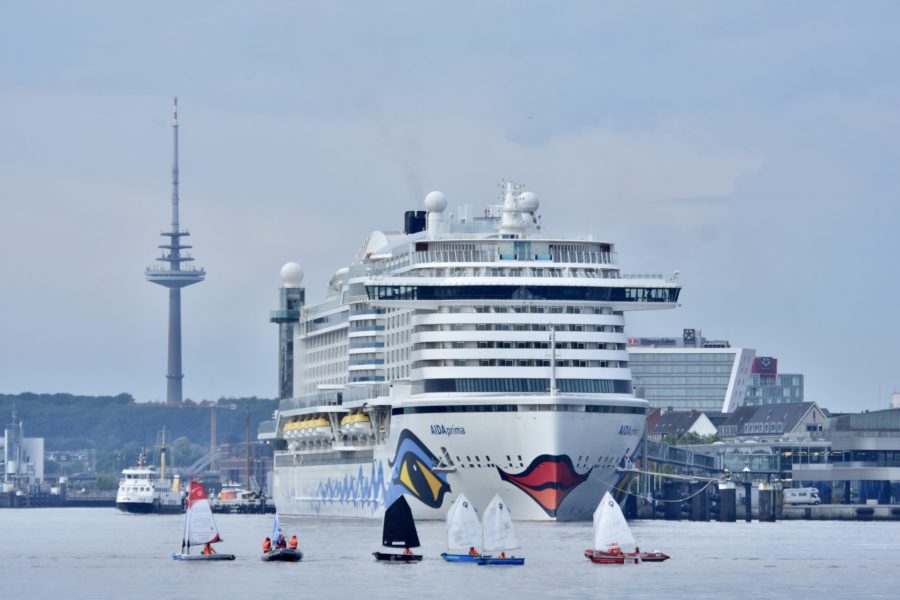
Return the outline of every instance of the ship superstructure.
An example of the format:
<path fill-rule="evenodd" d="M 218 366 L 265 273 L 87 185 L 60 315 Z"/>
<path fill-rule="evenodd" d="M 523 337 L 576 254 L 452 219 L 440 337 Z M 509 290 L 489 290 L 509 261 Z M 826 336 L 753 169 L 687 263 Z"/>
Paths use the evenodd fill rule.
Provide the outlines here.
<path fill-rule="evenodd" d="M 544 234 L 536 195 L 507 182 L 501 204 L 477 210 L 465 206 L 447 214 L 447 200 L 439 191 L 428 194 L 423 212 L 408 212 L 404 232 L 372 232 L 350 266 L 338 270 L 328 284 L 328 296 L 320 303 L 291 307 L 293 367 L 293 397 L 283 398 L 273 421 L 262 425 L 259 437 L 275 443 L 274 499 L 280 513 L 378 516 L 397 494 L 408 494 L 416 518 L 440 518 L 461 491 L 482 509 L 498 491 L 506 499 L 515 519 L 588 519 L 603 493 L 620 481 L 615 469 L 635 452 L 643 430 L 646 402 L 633 397 L 626 345 L 624 311 L 676 307 L 681 284 L 658 276 L 627 277 L 620 272 L 613 244 L 590 239 L 559 238 Z M 285 287 L 299 287 L 298 266 L 283 269 Z"/>

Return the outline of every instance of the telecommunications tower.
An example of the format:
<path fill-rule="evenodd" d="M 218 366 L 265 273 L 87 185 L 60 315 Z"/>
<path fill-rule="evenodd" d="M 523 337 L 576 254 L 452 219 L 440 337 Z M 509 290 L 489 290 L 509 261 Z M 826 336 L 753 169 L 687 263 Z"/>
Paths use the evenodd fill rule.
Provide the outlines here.
<path fill-rule="evenodd" d="M 178 139 L 177 98 L 174 98 L 173 121 L 173 144 L 174 154 L 172 172 L 172 214 L 171 231 L 160 233 L 168 242 L 159 246 L 163 255 L 155 259 L 164 264 L 148 267 L 145 272 L 147 281 L 169 288 L 168 360 L 167 375 L 167 403 L 182 403 L 181 338 L 181 288 L 203 281 L 205 277 L 205 271 L 201 268 L 190 265 L 182 265 L 195 260 L 187 255 L 181 253 L 192 247 L 181 243 L 181 239 L 190 235 L 187 230 L 181 230 L 179 225 L 178 162 Z"/>

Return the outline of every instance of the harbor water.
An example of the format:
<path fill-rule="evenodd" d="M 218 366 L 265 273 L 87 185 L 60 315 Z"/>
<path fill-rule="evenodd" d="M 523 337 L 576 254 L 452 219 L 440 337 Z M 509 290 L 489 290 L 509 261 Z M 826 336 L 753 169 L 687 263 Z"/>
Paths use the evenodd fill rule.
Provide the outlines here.
<path fill-rule="evenodd" d="M 390 599 L 412 597 L 449 598 L 734 598 L 897 598 L 900 594 L 900 522 L 811 522 L 745 523 L 633 521 L 632 530 L 642 550 L 663 550 L 673 557 L 663 564 L 593 565 L 582 556 L 591 539 L 591 523 L 516 523 L 516 529 L 526 560 L 525 567 L 495 567 L 445 563 L 439 556 L 446 546 L 442 522 L 418 523 L 424 561 L 416 565 L 376 564 L 370 552 L 380 549 L 381 524 L 377 521 L 280 517 L 284 534 L 298 534 L 305 557 L 301 563 L 264 563 L 259 559 L 261 540 L 272 532 L 273 515 L 216 515 L 224 542 L 216 546 L 219 552 L 236 554 L 236 561 L 204 564 L 171 560 L 171 553 L 179 551 L 184 517 L 176 515 L 129 515 L 108 509 L 50 508 L 40 509 L 0 510 L 0 580 L 4 598 L 58 598 L 199 599 L 292 597 Z"/>

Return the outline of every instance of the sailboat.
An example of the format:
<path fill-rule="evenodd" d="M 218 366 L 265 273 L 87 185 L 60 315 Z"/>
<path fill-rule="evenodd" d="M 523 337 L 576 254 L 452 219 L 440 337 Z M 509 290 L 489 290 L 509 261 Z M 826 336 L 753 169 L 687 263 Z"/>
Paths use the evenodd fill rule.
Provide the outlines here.
<path fill-rule="evenodd" d="M 483 549 L 484 555 L 477 560 L 478 565 L 523 565 L 525 558 L 521 557 L 506 556 L 505 551 L 519 548 L 519 544 L 513 528 L 511 516 L 508 508 L 499 496 L 496 494 L 484 513 L 483 522 Z M 486 555 L 489 552 L 501 552 L 496 556 Z"/>
<path fill-rule="evenodd" d="M 272 549 L 268 552 L 264 552 L 261 558 L 264 561 L 297 562 L 303 559 L 303 553 L 298 549 L 294 549 L 286 547 L 277 547 L 278 540 L 282 537 L 277 511 L 276 511 L 273 532 L 271 539 L 274 545 Z"/>
<path fill-rule="evenodd" d="M 585 556 L 595 564 L 622 564 L 629 563 L 636 564 L 643 561 L 652 562 L 662 562 L 670 557 L 662 552 L 640 552 L 620 507 L 610 493 L 606 492 L 593 515 L 593 547 L 584 551 Z"/>
<path fill-rule="evenodd" d="M 403 548 L 407 551 L 411 548 L 419 548 L 420 544 L 410 507 L 402 494 L 401 496 L 386 509 L 384 517 L 382 541 L 383 546 L 390 548 Z M 405 562 L 417 562 L 422 560 L 422 555 L 409 553 L 400 554 L 377 552 L 372 552 L 377 561 Z"/>
<path fill-rule="evenodd" d="M 198 482 L 192 481 L 190 484 L 187 509 L 185 513 L 185 525 L 182 543 L 182 553 L 171 555 L 174 560 L 234 560 L 234 554 L 217 554 L 211 551 L 211 545 L 222 541 L 217 529 L 206 493 L 202 485 Z M 210 545 L 210 553 L 190 554 L 191 546 L 203 546 Z"/>
<path fill-rule="evenodd" d="M 460 494 L 448 510 L 447 517 L 448 551 L 441 554 L 442 558 L 451 562 L 475 562 L 483 556 L 479 553 L 472 553 L 472 550 L 483 542 L 483 531 L 475 508 L 464 494 Z M 452 550 L 462 550 L 462 553 L 453 553 Z"/>

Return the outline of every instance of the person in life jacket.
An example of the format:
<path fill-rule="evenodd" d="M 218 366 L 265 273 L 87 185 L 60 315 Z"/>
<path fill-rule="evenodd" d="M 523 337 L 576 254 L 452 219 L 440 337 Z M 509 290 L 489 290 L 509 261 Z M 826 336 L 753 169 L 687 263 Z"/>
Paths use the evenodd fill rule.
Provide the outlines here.
<path fill-rule="evenodd" d="M 499 556 L 500 559 L 504 559 L 507 558 L 505 552 L 501 551 L 501 552 Z"/>
<path fill-rule="evenodd" d="M 406 555 L 412 555 L 413 553 L 411 549 L 407 547 L 406 549 L 405 547 L 403 554 Z"/>
<path fill-rule="evenodd" d="M 478 556 L 478 552 L 476 551 L 475 547 L 470 547 L 469 551 L 469 555 L 472 556 Z"/>
<path fill-rule="evenodd" d="M 296 550 L 298 546 L 298 538 L 294 535 L 293 534 L 289 541 L 289 548 L 293 550 Z"/>
<path fill-rule="evenodd" d="M 206 543 L 206 544 L 201 552 L 201 554 L 206 555 L 211 555 L 215 553 L 210 543 Z"/>
<path fill-rule="evenodd" d="M 269 537 L 266 537 L 263 542 L 262 547 L 264 553 L 268 553 L 272 550 L 272 546 L 271 541 Z"/>

